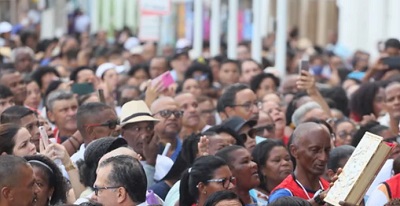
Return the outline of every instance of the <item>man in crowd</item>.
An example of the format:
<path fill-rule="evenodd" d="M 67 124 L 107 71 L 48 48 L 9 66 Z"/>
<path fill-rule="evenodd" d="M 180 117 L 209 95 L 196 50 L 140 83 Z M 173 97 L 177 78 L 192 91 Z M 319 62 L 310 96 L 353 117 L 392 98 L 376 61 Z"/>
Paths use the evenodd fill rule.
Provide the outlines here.
<path fill-rule="evenodd" d="M 77 127 L 83 139 L 83 143 L 80 147 L 79 151 L 72 155 L 71 160 L 74 162 L 84 158 L 85 149 L 89 143 L 93 141 L 102 137 L 112 136 L 117 137 L 119 134 L 119 121 L 115 110 L 111 107 L 105 104 L 97 102 L 92 102 L 80 106 L 77 113 Z"/>
<path fill-rule="evenodd" d="M 26 86 L 25 82 L 23 80 L 21 73 L 13 69 L 10 69 L 6 70 L 0 71 L 0 83 L 6 86 L 11 90 L 14 95 L 14 100 L 16 105 L 23 105 L 25 99 L 27 95 Z"/>
<path fill-rule="evenodd" d="M 149 70 L 150 78 L 153 79 L 165 72 L 169 70 L 168 61 L 165 57 L 153 57 L 150 61 L 149 66 Z"/>
<path fill-rule="evenodd" d="M 290 151 L 297 163 L 293 174 L 288 176 L 287 178 L 272 191 L 269 201 L 273 202 L 281 197 L 288 196 L 295 196 L 309 201 L 312 203 L 322 204 L 323 202 L 321 195 L 320 190 L 327 190 L 329 187 L 329 183 L 320 176 L 324 174 L 329 157 L 329 153 L 331 149 L 331 141 L 329 133 L 323 125 L 311 122 L 307 122 L 297 126 L 293 134 L 293 142 L 289 147 Z"/>
<path fill-rule="evenodd" d="M 183 111 L 180 110 L 177 102 L 173 98 L 169 97 L 162 97 L 153 102 L 151 106 L 151 111 L 154 117 L 160 120 L 155 126 L 154 130 L 156 135 L 160 138 L 160 142 L 164 145 L 170 142 L 171 146 L 166 155 L 171 158 L 174 162 L 176 160 L 182 147 L 182 142 L 179 136 L 180 130 L 181 132 Z"/>
<path fill-rule="evenodd" d="M 241 74 L 240 81 L 241 82 L 246 84 L 250 84 L 251 79 L 255 76 L 263 72 L 262 71 L 261 65 L 258 64 L 255 60 L 251 59 L 247 59 L 243 61 L 242 61 L 240 65 Z"/>
<path fill-rule="evenodd" d="M 19 48 L 15 48 L 12 52 L 11 58 L 14 64 L 14 68 L 19 72 L 23 74 L 28 74 L 31 72 L 32 72 L 34 64 L 34 53 L 32 49 L 28 47 L 17 47 Z"/>
<path fill-rule="evenodd" d="M 238 82 L 240 77 L 240 69 L 239 62 L 235 60 L 229 59 L 221 63 L 220 69 L 219 72 L 219 80 L 222 86 L 225 87 Z"/>
<path fill-rule="evenodd" d="M 14 98 L 12 91 L 6 86 L 0 84 L 0 114 L 6 109 L 10 107 L 15 105 Z"/>
<path fill-rule="evenodd" d="M 126 103 L 122 106 L 121 119 L 121 133 L 123 138 L 127 141 L 129 146 L 137 153 L 142 157 L 143 162 L 143 166 L 145 170 L 147 178 L 147 182 L 149 186 L 154 185 L 154 177 L 157 155 L 159 151 L 159 138 L 154 135 L 154 126 L 159 120 L 153 117 L 152 114 L 147 106 L 144 101 L 140 100 L 138 101 L 131 101 Z"/>
<path fill-rule="evenodd" d="M 0 158 L 0 206 L 33 206 L 37 204 L 35 204 L 37 195 L 40 191 L 40 190 L 35 181 L 33 170 L 26 160 L 20 157 L 9 155 L 1 155 Z"/>
<path fill-rule="evenodd" d="M 76 117 L 78 106 L 78 102 L 72 92 L 61 90 L 51 92 L 47 98 L 46 106 L 48 119 L 55 125 L 54 134 L 56 139 L 58 143 L 62 143 L 76 132 L 77 128 L 77 122 Z"/>
<path fill-rule="evenodd" d="M 129 156 L 123 155 L 107 158 L 99 164 L 97 171 L 97 177 L 93 188 L 98 202 L 104 206 L 135 206 L 146 201 L 146 193 L 147 185 L 146 176 L 142 166 L 138 160 Z"/>
<path fill-rule="evenodd" d="M 246 120 L 258 120 L 258 114 L 259 110 L 256 96 L 252 90 L 248 86 L 244 84 L 235 84 L 228 87 L 219 99 L 217 105 L 217 109 L 220 115 L 222 120 L 224 120 L 230 117 L 237 116 L 242 118 Z"/>
<path fill-rule="evenodd" d="M 200 117 L 199 113 L 197 109 L 198 107 L 198 103 L 194 95 L 190 93 L 182 93 L 175 96 L 175 100 L 179 105 L 180 109 L 184 112 L 182 118 L 182 128 L 179 136 L 183 139 L 188 136 L 194 133 L 202 132 L 208 129 L 210 126 L 205 124 L 205 123 Z"/>
<path fill-rule="evenodd" d="M 394 134 L 398 134 L 399 130 L 399 127 L 398 127 L 400 119 L 400 83 L 398 82 L 394 82 L 390 84 L 385 88 L 385 104 L 387 111 L 389 115 L 389 126 L 391 130 Z"/>
<path fill-rule="evenodd" d="M 216 109 L 212 99 L 206 96 L 199 96 L 198 98 L 197 96 L 198 105 L 198 109 L 200 116 L 200 117 L 206 124 L 211 125 L 216 125 Z"/>

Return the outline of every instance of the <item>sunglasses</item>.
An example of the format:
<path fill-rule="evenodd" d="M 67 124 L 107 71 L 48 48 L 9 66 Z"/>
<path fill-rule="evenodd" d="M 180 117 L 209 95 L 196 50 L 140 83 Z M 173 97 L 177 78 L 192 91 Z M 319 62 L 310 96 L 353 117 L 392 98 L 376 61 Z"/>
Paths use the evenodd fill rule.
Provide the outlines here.
<path fill-rule="evenodd" d="M 153 115 L 154 116 L 158 114 L 162 117 L 165 118 L 169 118 L 172 114 L 177 118 L 178 118 L 182 117 L 184 112 L 183 111 L 175 110 L 162 110 L 158 112 Z"/>
<path fill-rule="evenodd" d="M 275 125 L 273 124 L 268 124 L 270 125 L 266 125 L 261 127 L 253 128 L 254 133 L 259 136 L 262 136 L 265 130 L 266 130 L 270 133 L 274 131 L 275 129 Z"/>
<path fill-rule="evenodd" d="M 120 124 L 120 122 L 117 118 L 117 120 L 110 120 L 106 122 L 102 123 L 92 124 L 88 124 L 84 126 L 88 127 L 95 127 L 104 126 L 108 127 L 108 128 L 113 130 L 114 129 Z"/>
<path fill-rule="evenodd" d="M 242 142 L 246 142 L 248 137 L 251 137 L 249 138 L 253 139 L 255 138 L 255 134 L 254 130 L 250 130 L 246 133 L 243 133 L 238 136 L 244 141 Z"/>
<path fill-rule="evenodd" d="M 230 182 L 231 183 L 235 185 L 236 183 L 236 178 L 232 176 L 232 177 L 227 178 L 215 179 L 211 179 L 207 181 L 208 183 L 213 182 L 220 184 L 226 189 L 229 189 Z"/>

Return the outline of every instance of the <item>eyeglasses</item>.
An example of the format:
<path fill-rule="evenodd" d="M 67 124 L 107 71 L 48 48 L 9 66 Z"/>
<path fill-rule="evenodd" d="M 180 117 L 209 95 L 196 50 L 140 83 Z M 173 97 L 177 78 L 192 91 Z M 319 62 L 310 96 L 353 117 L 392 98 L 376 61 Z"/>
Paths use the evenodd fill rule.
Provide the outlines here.
<path fill-rule="evenodd" d="M 356 131 L 346 132 L 347 131 L 342 131 L 338 133 L 337 132 L 337 136 L 341 138 L 342 139 L 344 139 L 349 136 L 353 137 L 355 135 Z"/>
<path fill-rule="evenodd" d="M 231 183 L 235 185 L 236 183 L 236 178 L 234 177 L 229 177 L 229 178 L 213 179 L 211 179 L 207 181 L 208 183 L 213 182 L 220 184 L 226 189 L 229 189 L 230 182 Z"/>
<path fill-rule="evenodd" d="M 88 124 L 84 126 L 89 127 L 93 127 L 106 126 L 110 129 L 112 129 L 112 130 L 116 128 L 116 126 L 120 124 L 120 121 L 118 120 L 110 120 L 108 121 L 103 123 L 93 124 Z"/>
<path fill-rule="evenodd" d="M 271 133 L 272 132 L 275 130 L 275 125 L 273 124 L 268 124 L 270 125 L 266 125 L 261 127 L 253 128 L 254 133 L 259 136 L 263 136 L 262 135 L 264 132 L 266 130 Z"/>
<path fill-rule="evenodd" d="M 117 186 L 103 187 L 99 187 L 95 186 L 94 185 L 93 190 L 96 196 L 98 196 L 98 192 L 101 190 L 102 190 L 117 189 L 121 187 L 122 186 Z"/>
<path fill-rule="evenodd" d="M 153 115 L 154 116 L 158 114 L 162 117 L 165 118 L 169 118 L 172 114 L 177 118 L 183 117 L 182 116 L 184 112 L 183 111 L 175 110 L 162 110 L 158 112 Z"/>
<path fill-rule="evenodd" d="M 243 133 L 238 136 L 244 141 L 242 142 L 246 142 L 247 141 L 247 137 L 251 137 L 249 138 L 253 139 L 255 138 L 255 134 L 254 130 L 250 130 L 246 133 Z"/>
<path fill-rule="evenodd" d="M 203 81 L 208 79 L 208 74 L 203 74 L 201 75 L 193 76 L 193 78 L 197 81 Z"/>
<path fill-rule="evenodd" d="M 255 107 L 259 108 L 263 105 L 262 104 L 261 102 L 249 102 L 244 104 L 229 105 L 232 107 L 242 107 L 246 110 L 249 110 L 253 108 L 254 105 Z"/>

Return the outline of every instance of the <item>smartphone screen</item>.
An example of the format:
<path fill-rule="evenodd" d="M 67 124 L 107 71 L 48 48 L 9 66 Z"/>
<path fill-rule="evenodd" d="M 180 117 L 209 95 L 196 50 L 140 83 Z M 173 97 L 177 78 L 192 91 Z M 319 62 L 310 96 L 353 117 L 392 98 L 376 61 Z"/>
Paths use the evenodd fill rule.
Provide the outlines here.
<path fill-rule="evenodd" d="M 301 75 L 301 72 L 302 70 L 309 71 L 309 61 L 307 60 L 301 60 L 299 67 L 299 75 Z"/>
<path fill-rule="evenodd" d="M 80 95 L 84 95 L 92 93 L 95 91 L 93 85 L 90 83 L 76 83 L 72 85 L 71 89 L 73 93 Z"/>

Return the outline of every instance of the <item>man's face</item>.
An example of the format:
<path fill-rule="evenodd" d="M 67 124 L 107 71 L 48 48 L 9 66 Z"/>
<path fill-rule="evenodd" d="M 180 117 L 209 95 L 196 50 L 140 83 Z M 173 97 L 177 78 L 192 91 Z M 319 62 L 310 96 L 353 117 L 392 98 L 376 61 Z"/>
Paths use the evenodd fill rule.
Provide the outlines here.
<path fill-rule="evenodd" d="M 400 118 L 400 84 L 392 84 L 394 85 L 389 85 L 385 90 L 385 103 L 387 111 L 390 115 L 391 117 L 399 120 Z"/>
<path fill-rule="evenodd" d="M 241 72 L 242 70 L 241 78 L 241 82 L 249 84 L 252 78 L 257 75 L 261 73 L 262 72 L 258 65 L 255 62 L 251 61 L 246 61 L 242 63 L 242 65 Z"/>
<path fill-rule="evenodd" d="M 93 84 L 95 80 L 95 75 L 93 71 L 89 69 L 85 69 L 78 72 L 76 80 L 76 83 L 91 83 Z"/>
<path fill-rule="evenodd" d="M 154 117 L 160 120 L 155 126 L 155 132 L 160 135 L 160 137 L 164 136 L 165 135 L 176 135 L 180 132 L 181 128 L 182 120 L 182 116 L 183 116 L 180 109 L 179 110 L 178 104 L 174 101 L 168 100 L 163 104 L 155 110 L 153 111 Z M 176 115 L 174 114 L 179 114 L 180 115 Z"/>
<path fill-rule="evenodd" d="M 21 54 L 17 55 L 15 62 L 15 69 L 20 72 L 24 73 L 28 73 L 32 71 L 33 67 L 33 58 L 29 55 L 31 54 L 27 53 L 23 52 L 25 53 L 19 53 Z"/>
<path fill-rule="evenodd" d="M 31 140 L 35 145 L 37 150 L 39 150 L 40 147 L 39 140 L 40 142 L 39 121 L 36 115 L 35 114 L 31 114 L 21 118 L 20 123 L 21 121 L 21 126 L 25 127 L 29 132 L 32 137 Z"/>
<path fill-rule="evenodd" d="M 74 98 L 70 98 L 72 99 L 62 100 L 56 100 L 54 103 L 52 110 L 48 112 L 48 116 L 50 121 L 54 122 L 57 127 L 61 130 L 75 131 L 77 130 L 76 115 L 78 104 L 77 100 Z"/>
<path fill-rule="evenodd" d="M 389 47 L 385 49 L 385 53 L 386 53 L 390 56 L 399 56 L 400 54 L 400 53 L 399 49 L 393 47 Z"/>
<path fill-rule="evenodd" d="M 323 175 L 329 158 L 329 153 L 331 149 L 331 145 L 330 134 L 321 125 L 320 128 L 315 128 L 307 132 L 304 137 L 300 140 L 297 145 L 292 145 L 291 150 L 293 155 L 296 159 L 297 165 L 299 165 L 308 173 L 318 176 Z"/>
<path fill-rule="evenodd" d="M 199 114 L 197 110 L 198 106 L 198 102 L 197 101 L 193 95 L 189 93 L 185 93 L 187 94 L 183 94 L 176 97 L 175 100 L 179 105 L 180 109 L 185 112 L 184 113 L 182 118 L 182 122 L 183 126 L 193 128 L 198 126 L 200 122 L 200 118 Z"/>
<path fill-rule="evenodd" d="M 10 205 L 27 206 L 32 206 L 36 205 L 35 203 L 37 194 L 39 191 L 39 189 L 35 182 L 33 171 L 32 167 L 29 165 L 24 166 L 26 165 L 20 167 L 20 171 L 21 177 L 18 181 L 18 183 L 15 187 L 11 188 L 11 192 L 14 198 L 13 199 L 11 203 L 10 201 Z M 19 197 L 23 197 L 24 198 L 19 198 Z"/>
<path fill-rule="evenodd" d="M 250 51 L 249 50 L 246 46 L 240 45 L 239 47 L 238 45 L 237 52 L 237 59 L 241 61 L 248 59 L 252 58 L 251 57 Z"/>
<path fill-rule="evenodd" d="M 104 137 L 112 136 L 114 137 L 118 137 L 120 132 L 120 128 L 119 124 L 118 117 L 115 111 L 111 109 L 106 109 L 102 111 L 97 112 L 99 113 L 98 114 L 94 116 L 96 120 L 95 122 L 91 123 L 92 127 L 92 128 L 89 133 L 89 140 L 91 141 Z"/>
<path fill-rule="evenodd" d="M 167 61 L 163 58 L 155 58 L 151 60 L 149 68 L 150 75 L 151 79 L 153 79 L 160 75 L 168 70 L 166 62 Z"/>
<path fill-rule="evenodd" d="M 113 206 L 118 205 L 116 189 L 99 189 L 97 195 L 97 201 L 103 205 L 104 206 Z M 95 187 L 100 188 L 117 186 L 119 185 L 111 185 L 114 183 L 111 183 L 108 179 L 109 176 L 112 170 L 112 165 L 108 165 L 103 167 L 99 167 L 97 170 L 97 175 L 96 180 L 94 184 Z"/>
<path fill-rule="evenodd" d="M 251 120 L 249 119 L 257 120 L 258 118 L 258 114 L 259 110 L 257 104 L 257 100 L 256 96 L 252 90 L 248 89 L 244 89 L 236 93 L 234 106 L 235 105 L 237 106 L 230 107 L 228 112 L 227 112 L 230 117 L 234 116 L 238 116 L 246 120 Z M 228 109 L 227 107 L 226 110 Z"/>
<path fill-rule="evenodd" d="M 3 75 L 0 82 L 6 86 L 10 88 L 10 89 L 14 95 L 14 100 L 18 103 L 20 104 L 24 102 L 25 99 L 27 94 L 26 85 L 23 80 L 21 75 L 19 72 L 16 72 L 12 73 Z"/>
<path fill-rule="evenodd" d="M 123 138 L 127 141 L 129 146 L 133 148 L 134 151 L 143 156 L 143 147 L 144 141 L 149 141 L 153 135 L 154 133 L 154 122 L 146 121 L 142 122 L 132 123 L 125 125 L 122 129 L 122 134 Z"/>
<path fill-rule="evenodd" d="M 230 85 L 238 82 L 239 80 L 240 75 L 239 73 L 239 69 L 237 65 L 233 63 L 226 63 L 222 65 L 219 72 L 219 76 L 220 82 L 224 85 Z"/>
<path fill-rule="evenodd" d="M 211 101 L 205 101 L 201 103 L 199 103 L 198 108 L 198 109 L 200 116 L 203 120 L 205 122 L 209 125 L 214 125 L 216 124 L 215 115 L 215 111 L 216 113 L 215 107 Z"/>
<path fill-rule="evenodd" d="M 10 107 L 15 105 L 14 98 L 15 97 L 11 96 L 9 97 L 5 97 L 7 98 L 0 99 L 0 114 L 5 110 Z"/>

